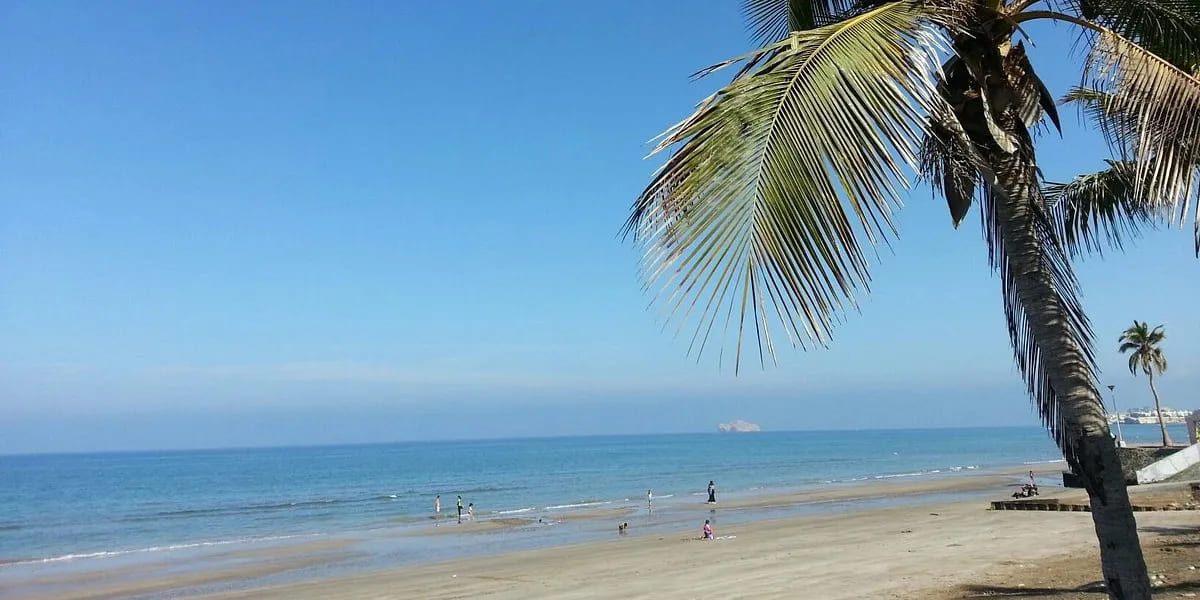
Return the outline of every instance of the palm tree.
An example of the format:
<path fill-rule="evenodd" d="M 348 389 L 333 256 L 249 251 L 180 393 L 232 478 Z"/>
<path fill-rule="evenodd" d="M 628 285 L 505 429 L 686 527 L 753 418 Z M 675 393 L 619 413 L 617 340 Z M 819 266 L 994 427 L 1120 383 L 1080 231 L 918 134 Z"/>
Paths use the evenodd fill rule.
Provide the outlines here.
<path fill-rule="evenodd" d="M 1154 384 L 1154 372 L 1161 374 L 1167 370 L 1167 361 L 1159 345 L 1166 337 L 1162 324 L 1150 331 L 1147 322 L 1139 322 L 1135 320 L 1132 325 L 1123 332 L 1118 340 L 1121 344 L 1119 351 L 1123 354 L 1131 350 L 1128 365 L 1130 372 L 1136 376 L 1138 366 L 1148 376 L 1162 435 L 1162 443 L 1164 447 L 1171 444 L 1164 421 L 1159 396 Z"/>
<path fill-rule="evenodd" d="M 701 102 L 693 114 L 666 131 L 655 151 L 675 150 L 634 204 L 625 230 L 644 247 L 643 277 L 651 294 L 680 329 L 692 328 L 690 352 L 702 353 L 707 344 L 733 340 L 735 370 L 742 363 L 746 335 L 755 338 L 759 362 L 774 361 L 780 331 L 793 347 L 825 346 L 834 325 L 869 287 L 869 264 L 865 246 L 893 238 L 892 215 L 914 174 L 927 178 L 947 201 L 954 226 L 978 203 L 993 266 L 998 271 L 1015 359 L 1043 421 L 1090 495 L 1106 588 L 1112 598 L 1150 598 L 1149 583 L 1128 496 L 1096 383 L 1091 327 L 1082 309 L 1070 258 L 1103 238 L 1101 229 L 1080 226 L 1079 215 L 1094 215 L 1120 227 L 1141 213 L 1153 222 L 1187 218 L 1200 160 L 1200 8 L 1194 0 L 1048 0 L 1046 10 L 1035 10 L 1038 0 L 746 0 L 746 13 L 760 48 L 699 72 L 702 76 L 731 65 L 742 65 L 730 83 Z M 1083 69 L 1087 90 L 1102 96 L 1091 112 L 1110 139 L 1127 176 L 1120 201 L 1141 211 L 1055 209 L 1042 187 L 1031 129 L 1046 117 L 1058 127 L 1056 102 L 1037 74 L 1023 43 L 1023 27 L 1031 21 L 1055 21 L 1077 26 L 1089 55 Z M 1075 202 L 1113 201 L 1111 194 L 1074 193 Z"/>

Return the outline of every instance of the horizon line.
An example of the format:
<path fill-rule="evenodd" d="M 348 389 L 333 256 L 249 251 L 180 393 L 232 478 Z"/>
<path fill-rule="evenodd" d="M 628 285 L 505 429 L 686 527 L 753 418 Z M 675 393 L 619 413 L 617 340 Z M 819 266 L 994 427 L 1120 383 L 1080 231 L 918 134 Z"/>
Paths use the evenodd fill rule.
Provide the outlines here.
<path fill-rule="evenodd" d="M 688 435 L 751 436 L 766 434 L 799 433 L 827 433 L 873 431 L 938 431 L 952 429 L 973 430 L 1028 429 L 1046 430 L 1038 425 L 996 425 L 984 426 L 889 427 L 829 428 L 768 430 L 753 432 L 724 432 L 716 430 L 702 430 L 649 433 L 606 433 L 567 435 L 544 435 L 425 439 L 335 443 L 264 445 L 208 446 L 179 448 L 137 449 L 133 448 L 83 451 L 44 451 L 0 453 L 0 458 L 21 457 L 169 453 L 192 453 L 197 452 L 275 450 L 381 446 L 407 444 L 437 444 L 500 441 L 517 441 L 571 439 L 672 436 Z"/>

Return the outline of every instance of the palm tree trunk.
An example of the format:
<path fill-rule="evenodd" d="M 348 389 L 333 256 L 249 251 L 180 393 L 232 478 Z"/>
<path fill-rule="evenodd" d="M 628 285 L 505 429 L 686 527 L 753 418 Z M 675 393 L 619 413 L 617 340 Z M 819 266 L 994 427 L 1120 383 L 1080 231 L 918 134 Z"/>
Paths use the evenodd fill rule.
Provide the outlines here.
<path fill-rule="evenodd" d="M 1160 400 L 1154 384 L 1153 369 L 1148 371 L 1150 387 L 1155 401 L 1156 412 L 1160 426 L 1162 438 L 1162 445 L 1165 447 L 1172 445 L 1166 429 L 1161 407 Z"/>
<path fill-rule="evenodd" d="M 1115 600 L 1147 600 L 1151 598 L 1150 585 L 1120 462 L 1108 426 L 1101 399 L 1094 385 L 1088 359 L 1071 333 L 1070 316 L 1046 267 L 1045 238 L 1039 233 L 1036 208 L 1040 195 L 1033 156 L 1028 134 L 1022 131 L 1023 148 L 1014 153 L 990 152 L 994 173 L 993 189 L 997 194 L 994 211 L 995 227 L 1003 242 L 1013 289 L 1040 351 L 1036 364 L 1027 365 L 1029 369 L 1039 368 L 1047 377 L 1057 401 L 1055 407 L 1041 407 L 1043 413 L 1059 423 L 1059 442 L 1086 483 L 1101 556 L 1102 569 L 1109 597 Z"/>

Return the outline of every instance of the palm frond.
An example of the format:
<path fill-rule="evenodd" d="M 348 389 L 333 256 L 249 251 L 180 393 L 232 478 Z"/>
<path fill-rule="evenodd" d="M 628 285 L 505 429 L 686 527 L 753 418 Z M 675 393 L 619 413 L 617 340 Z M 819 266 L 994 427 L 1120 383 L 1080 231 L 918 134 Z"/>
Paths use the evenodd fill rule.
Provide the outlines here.
<path fill-rule="evenodd" d="M 793 31 L 801 31 L 813 29 L 831 24 L 837 21 L 839 16 L 849 11 L 854 5 L 853 0 L 743 0 L 743 12 L 754 41 L 761 45 L 768 45 L 781 41 Z"/>
<path fill-rule="evenodd" d="M 1193 0 L 1072 0 L 1072 4 L 1082 16 L 1111 30 L 1188 73 L 1196 74 L 1200 64 L 1200 3 Z"/>
<path fill-rule="evenodd" d="M 1166 338 L 1165 332 L 1163 330 L 1163 326 L 1159 325 L 1151 332 L 1148 338 L 1148 343 L 1154 345 L 1162 341 Z"/>
<path fill-rule="evenodd" d="M 1125 240 L 1140 236 L 1144 229 L 1156 227 L 1161 221 L 1153 206 L 1145 206 L 1133 193 L 1133 177 L 1137 169 L 1126 162 L 1106 161 L 1110 167 L 1099 172 L 1078 176 L 1069 183 L 1048 183 L 1045 188 L 1050 218 L 1059 240 L 1065 247 L 1070 256 L 1075 257 L 1091 252 L 1102 253 L 1105 246 L 1118 250 L 1122 249 Z"/>
<path fill-rule="evenodd" d="M 965 217 L 977 193 L 982 194 L 987 193 L 987 186 L 979 174 L 979 165 L 983 163 L 977 149 L 958 120 L 947 107 L 942 107 L 930 115 L 930 127 L 922 144 L 919 170 L 922 178 L 930 183 L 936 191 L 940 191 L 946 200 L 951 216 L 952 225 L 957 228 Z"/>
<path fill-rule="evenodd" d="M 1074 86 L 1061 99 L 1061 103 L 1075 105 L 1086 119 L 1092 121 L 1105 138 L 1107 144 L 1125 156 L 1124 141 L 1136 136 L 1138 124 L 1136 115 L 1129 115 L 1116 112 L 1112 94 L 1106 91 L 1087 86 Z"/>
<path fill-rule="evenodd" d="M 1155 347 L 1150 354 L 1150 363 L 1152 367 L 1160 373 L 1166 372 L 1168 368 L 1167 360 L 1161 349 Z"/>
<path fill-rule="evenodd" d="M 1092 88 L 1108 94 L 1097 114 L 1106 130 L 1115 141 L 1123 158 L 1133 162 L 1132 194 L 1139 202 L 1155 209 L 1177 213 L 1173 220 L 1182 225 L 1190 219 L 1197 226 L 1196 251 L 1200 254 L 1200 210 L 1196 209 L 1197 179 L 1200 174 L 1200 80 L 1110 30 L 1097 36 L 1088 59 L 1087 74 Z"/>
<path fill-rule="evenodd" d="M 1147 322 L 1140 322 L 1135 319 L 1132 325 L 1122 332 L 1119 340 L 1122 344 L 1119 349 L 1120 354 L 1131 351 L 1128 361 L 1128 367 L 1131 373 L 1136 375 L 1139 366 L 1144 374 L 1150 375 L 1154 370 L 1161 374 L 1167 370 L 1167 362 L 1164 351 L 1158 346 L 1166 337 L 1164 326 L 1160 324 L 1151 330 Z"/>
<path fill-rule="evenodd" d="M 1137 369 L 1140 365 L 1141 361 L 1141 354 L 1135 353 L 1130 355 L 1128 362 L 1128 368 L 1131 374 L 1136 375 Z"/>
<path fill-rule="evenodd" d="M 1054 98 L 1047 87 L 1037 74 L 1029 60 L 1023 42 L 1019 42 L 1005 55 L 1003 66 L 1014 91 L 1018 92 L 1018 110 L 1026 127 L 1033 127 L 1044 115 L 1048 117 L 1057 130 L 1061 133 L 1061 125 Z"/>
<path fill-rule="evenodd" d="M 889 3 L 832 25 L 793 34 L 746 59 L 760 63 L 701 104 L 695 113 L 665 133 L 656 151 L 679 146 L 634 204 L 625 230 L 644 246 L 643 278 L 669 319 L 694 327 L 690 349 L 700 355 L 711 337 L 735 336 L 738 365 L 747 328 L 758 341 L 760 362 L 775 354 L 771 331 L 780 326 L 792 344 L 826 343 L 835 320 L 855 305 L 855 296 L 868 288 L 869 272 L 863 245 L 888 239 L 894 232 L 890 214 L 897 207 L 922 134 L 923 116 L 935 102 L 933 78 L 944 41 L 937 33 L 947 22 L 945 7 L 912 0 Z"/>

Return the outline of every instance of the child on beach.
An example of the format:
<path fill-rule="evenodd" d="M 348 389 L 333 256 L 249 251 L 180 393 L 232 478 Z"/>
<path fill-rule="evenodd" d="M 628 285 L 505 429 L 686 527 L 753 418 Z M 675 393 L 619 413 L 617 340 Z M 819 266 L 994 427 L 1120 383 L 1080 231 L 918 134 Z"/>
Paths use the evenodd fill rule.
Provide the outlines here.
<path fill-rule="evenodd" d="M 468 516 L 468 520 L 473 521 L 473 513 L 474 509 L 473 507 L 473 503 L 469 503 L 467 508 Z"/>
<path fill-rule="evenodd" d="M 714 540 L 713 531 L 709 519 L 706 519 L 703 526 L 703 540 Z"/>
<path fill-rule="evenodd" d="M 440 510 L 441 506 L 440 495 L 436 495 L 434 505 L 435 517 L 434 515 L 435 522 L 435 526 L 437 526 L 440 515 Z"/>

